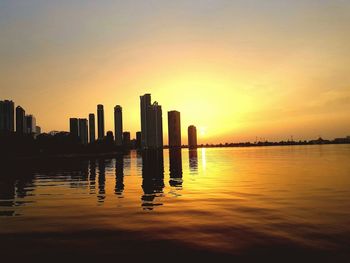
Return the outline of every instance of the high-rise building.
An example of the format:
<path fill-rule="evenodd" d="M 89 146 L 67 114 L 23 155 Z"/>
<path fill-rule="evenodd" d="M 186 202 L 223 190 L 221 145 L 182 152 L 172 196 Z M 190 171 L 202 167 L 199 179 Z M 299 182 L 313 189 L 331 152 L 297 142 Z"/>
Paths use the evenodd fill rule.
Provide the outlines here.
<path fill-rule="evenodd" d="M 41 133 L 41 127 L 40 126 L 36 126 L 36 127 L 35 131 L 36 135 L 40 135 Z"/>
<path fill-rule="evenodd" d="M 25 118 L 26 129 L 26 133 L 31 134 L 35 134 L 36 132 L 36 118 L 32 115 L 26 115 Z"/>
<path fill-rule="evenodd" d="M 99 104 L 98 106 L 97 104 L 97 111 L 98 127 L 98 139 L 103 139 L 105 135 L 104 118 L 104 109 L 103 105 Z"/>
<path fill-rule="evenodd" d="M 13 101 L 5 100 L 4 101 L 0 101 L 0 131 L 14 132 L 14 103 Z"/>
<path fill-rule="evenodd" d="M 19 134 L 24 134 L 26 130 L 25 115 L 25 111 L 21 106 L 17 106 L 16 109 L 16 132 Z"/>
<path fill-rule="evenodd" d="M 147 141 L 148 137 L 147 130 L 147 113 L 148 109 L 151 105 L 151 94 L 145 94 L 142 96 L 140 96 L 140 100 L 141 118 L 141 147 L 142 149 L 146 149 L 148 147 L 148 143 Z"/>
<path fill-rule="evenodd" d="M 125 148 L 129 148 L 131 146 L 130 133 L 131 132 L 123 132 L 123 145 Z"/>
<path fill-rule="evenodd" d="M 188 127 L 188 147 L 191 148 L 197 148 L 197 131 L 195 126 L 192 125 Z"/>
<path fill-rule="evenodd" d="M 148 108 L 147 115 L 147 133 L 148 137 L 147 141 L 148 145 L 148 148 L 152 149 L 163 148 L 163 140 L 162 119 L 162 110 L 160 104 L 159 106 L 157 102 L 155 102 Z"/>
<path fill-rule="evenodd" d="M 76 118 L 70 118 L 70 134 L 75 137 L 79 137 L 79 126 L 78 119 Z"/>
<path fill-rule="evenodd" d="M 115 134 L 115 142 L 117 146 L 122 146 L 123 144 L 123 129 L 122 112 L 122 108 L 120 105 L 116 105 L 114 109 L 114 116 Z"/>
<path fill-rule="evenodd" d="M 107 131 L 106 135 L 105 139 L 104 137 L 106 143 L 109 145 L 113 145 L 114 143 L 114 136 L 112 131 Z"/>
<path fill-rule="evenodd" d="M 95 142 L 96 139 L 95 134 L 95 115 L 92 113 L 90 113 L 89 116 L 89 142 L 91 143 Z"/>
<path fill-rule="evenodd" d="M 180 112 L 176 111 L 169 111 L 168 114 L 168 144 L 170 148 L 172 148 L 177 147 L 177 148 L 181 147 L 181 129 Z"/>
<path fill-rule="evenodd" d="M 135 147 L 136 149 L 140 149 L 141 147 L 141 132 L 139 131 L 140 132 L 136 132 L 136 140 Z"/>
<path fill-rule="evenodd" d="M 79 119 L 79 137 L 82 144 L 86 145 L 88 142 L 88 120 L 86 119 Z"/>
<path fill-rule="evenodd" d="M 163 147 L 163 141 L 162 120 L 162 110 L 160 105 L 156 101 L 151 105 L 151 94 L 146 94 L 140 97 L 141 115 L 141 145 L 142 149 L 155 149 Z"/>

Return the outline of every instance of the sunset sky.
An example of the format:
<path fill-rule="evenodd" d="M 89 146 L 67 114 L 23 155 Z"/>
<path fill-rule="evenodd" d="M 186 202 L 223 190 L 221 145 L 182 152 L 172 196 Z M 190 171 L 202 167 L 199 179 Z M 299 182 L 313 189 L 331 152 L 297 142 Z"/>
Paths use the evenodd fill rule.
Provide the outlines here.
<path fill-rule="evenodd" d="M 302 139 L 343 137 L 350 134 L 350 0 L 301 0 L 295 1 L 273 0 L 197 0 L 82 1 L 34 1 L 0 0 L 0 99 L 11 99 L 25 108 L 26 112 L 34 114 L 43 131 L 68 130 L 69 117 L 87 117 L 90 112 L 96 113 L 96 106 L 99 102 L 105 105 L 106 130 L 113 130 L 113 108 L 117 103 L 123 107 L 124 129 L 134 133 L 140 129 L 139 96 L 148 93 L 162 105 L 164 137 L 167 143 L 167 110 L 181 111 L 183 143 L 187 140 L 187 126 L 193 124 L 197 126 L 200 143 L 254 141 L 255 137 L 273 140 L 289 139 L 292 134 L 296 140 Z"/>

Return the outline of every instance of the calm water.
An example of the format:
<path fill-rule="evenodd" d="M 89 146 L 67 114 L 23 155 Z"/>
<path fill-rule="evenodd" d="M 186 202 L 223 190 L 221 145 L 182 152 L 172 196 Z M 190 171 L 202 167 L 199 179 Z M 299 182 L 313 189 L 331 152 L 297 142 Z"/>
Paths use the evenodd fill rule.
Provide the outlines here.
<path fill-rule="evenodd" d="M 153 153 L 143 157 L 133 151 L 121 158 L 110 159 L 57 161 L 32 164 L 17 163 L 9 169 L 2 170 L 0 178 L 0 250 L 2 256 L 20 255 L 24 257 L 39 255 L 73 255 L 79 257 L 90 257 L 113 256 L 134 259 L 138 258 L 171 259 L 194 256 L 199 258 L 220 257 L 254 261 L 262 257 L 278 262 L 305 259 L 334 262 L 350 262 L 350 145 L 325 145 L 321 146 L 302 146 L 280 147 L 201 149 L 194 151 L 184 149 L 180 152 L 164 151 L 163 163 L 160 153 Z"/>

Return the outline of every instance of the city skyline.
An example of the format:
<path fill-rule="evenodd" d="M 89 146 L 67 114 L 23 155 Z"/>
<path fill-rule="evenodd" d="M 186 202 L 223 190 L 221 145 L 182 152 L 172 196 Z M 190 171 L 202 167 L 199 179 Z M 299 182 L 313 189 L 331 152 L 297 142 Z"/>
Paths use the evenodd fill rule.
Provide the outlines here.
<path fill-rule="evenodd" d="M 125 117 L 124 126 L 133 134 L 140 129 L 137 96 L 149 92 L 156 95 L 165 112 L 175 109 L 182 113 L 182 135 L 186 134 L 186 128 L 196 118 L 200 143 L 216 143 L 228 141 L 254 141 L 256 136 L 276 141 L 285 140 L 293 135 L 295 139 L 309 139 L 321 136 L 325 138 L 341 137 L 349 134 L 350 110 L 349 48 L 348 26 L 350 22 L 350 3 L 338 0 L 334 1 L 191 1 L 167 1 L 144 2 L 136 4 L 117 2 L 100 3 L 78 1 L 74 3 L 52 3 L 34 2 L 29 5 L 15 1 L 2 1 L 0 11 L 0 29 L 2 33 L 0 69 L 0 88 L 2 98 L 14 100 L 25 109 L 30 109 L 40 121 L 43 131 L 68 130 L 67 119 L 71 116 L 88 117 L 82 114 L 95 111 L 95 105 L 102 103 L 105 107 L 105 129 L 113 131 L 113 107 L 117 104 L 122 105 Z M 167 127 L 163 125 L 165 139 L 167 135 Z"/>

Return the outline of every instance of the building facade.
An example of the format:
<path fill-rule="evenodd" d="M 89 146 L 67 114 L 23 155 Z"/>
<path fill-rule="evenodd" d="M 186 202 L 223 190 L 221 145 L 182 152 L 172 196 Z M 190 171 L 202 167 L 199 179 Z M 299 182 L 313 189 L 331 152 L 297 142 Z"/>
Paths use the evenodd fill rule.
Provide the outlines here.
<path fill-rule="evenodd" d="M 105 131 L 104 114 L 104 106 L 100 104 L 98 106 L 97 104 L 97 109 L 98 133 L 98 139 L 103 139 L 105 135 Z"/>
<path fill-rule="evenodd" d="M 141 147 L 142 149 L 146 149 L 148 147 L 148 143 L 147 141 L 148 137 L 147 130 L 147 113 L 148 109 L 151 105 L 151 94 L 145 94 L 142 96 L 140 96 L 140 100 L 141 118 Z"/>
<path fill-rule="evenodd" d="M 191 148 L 197 148 L 197 131 L 195 126 L 192 125 L 188 127 L 188 147 Z"/>
<path fill-rule="evenodd" d="M 0 131 L 10 132 L 14 132 L 14 102 L 9 100 L 3 100 L 5 101 L 0 101 Z"/>
<path fill-rule="evenodd" d="M 91 143 L 95 142 L 96 138 L 95 133 L 95 115 L 92 113 L 90 113 L 89 116 L 89 142 Z"/>
<path fill-rule="evenodd" d="M 114 109 L 114 117 L 115 133 L 114 131 L 115 139 L 115 144 L 118 146 L 122 146 L 123 144 L 123 125 L 122 112 L 122 108 L 120 105 L 116 105 Z"/>
<path fill-rule="evenodd" d="M 35 134 L 36 132 L 36 118 L 32 115 L 26 115 L 25 118 L 26 129 L 26 133 L 31 134 Z"/>
<path fill-rule="evenodd" d="M 76 118 L 70 118 L 70 134 L 75 137 L 79 137 L 79 126 L 78 119 Z"/>
<path fill-rule="evenodd" d="M 85 145 L 88 143 L 88 120 L 86 119 L 79 119 L 79 134 L 80 142 Z"/>
<path fill-rule="evenodd" d="M 180 148 L 181 146 L 181 129 L 180 112 L 176 111 L 169 111 L 168 114 L 168 144 L 170 148 Z"/>
<path fill-rule="evenodd" d="M 26 130 L 25 115 L 25 111 L 21 106 L 17 106 L 16 109 L 16 132 L 19 134 L 24 134 Z"/>
<path fill-rule="evenodd" d="M 151 94 L 146 94 L 140 97 L 141 117 L 141 149 L 158 149 L 163 147 L 163 140 L 162 119 L 162 111 L 161 107 L 157 102 L 151 103 Z"/>

